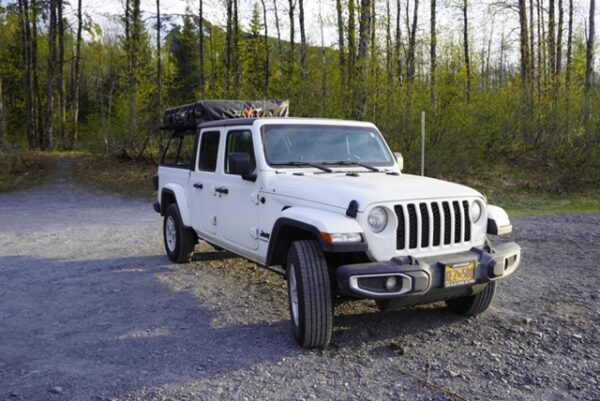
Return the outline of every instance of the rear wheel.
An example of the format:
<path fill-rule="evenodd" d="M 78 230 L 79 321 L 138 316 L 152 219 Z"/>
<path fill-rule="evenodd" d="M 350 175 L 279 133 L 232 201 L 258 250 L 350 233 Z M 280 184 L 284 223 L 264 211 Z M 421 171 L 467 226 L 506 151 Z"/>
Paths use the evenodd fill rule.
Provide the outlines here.
<path fill-rule="evenodd" d="M 307 240 L 293 242 L 288 251 L 287 266 L 288 293 L 290 312 L 294 335 L 299 344 L 306 348 L 319 347 L 326 347 L 330 341 L 333 329 L 333 303 L 329 272 L 325 256 L 317 241 Z"/>
<path fill-rule="evenodd" d="M 484 290 L 474 295 L 447 300 L 446 303 L 450 309 L 458 313 L 470 316 L 477 315 L 484 312 L 491 307 L 496 293 L 496 282 L 492 281 L 486 286 Z"/>
<path fill-rule="evenodd" d="M 195 233 L 190 229 L 184 226 L 177 205 L 173 203 L 167 207 L 164 215 L 163 228 L 163 234 L 165 249 L 170 260 L 177 263 L 184 263 L 189 261 L 193 252 L 196 240 Z"/>

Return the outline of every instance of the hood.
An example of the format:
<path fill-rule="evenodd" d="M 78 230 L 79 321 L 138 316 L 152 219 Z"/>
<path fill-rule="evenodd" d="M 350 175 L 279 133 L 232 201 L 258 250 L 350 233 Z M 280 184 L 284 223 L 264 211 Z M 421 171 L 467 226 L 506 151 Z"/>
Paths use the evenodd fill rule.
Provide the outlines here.
<path fill-rule="evenodd" d="M 432 178 L 405 174 L 396 176 L 383 173 L 359 173 L 358 177 L 347 176 L 345 173 L 317 174 L 306 173 L 302 176 L 289 173 L 272 175 L 266 183 L 269 192 L 273 192 L 277 194 L 347 209 L 350 200 L 357 200 L 360 212 L 364 211 L 367 206 L 373 203 L 398 202 L 416 200 L 443 199 L 461 197 L 484 197 L 474 189 L 462 185 Z"/>

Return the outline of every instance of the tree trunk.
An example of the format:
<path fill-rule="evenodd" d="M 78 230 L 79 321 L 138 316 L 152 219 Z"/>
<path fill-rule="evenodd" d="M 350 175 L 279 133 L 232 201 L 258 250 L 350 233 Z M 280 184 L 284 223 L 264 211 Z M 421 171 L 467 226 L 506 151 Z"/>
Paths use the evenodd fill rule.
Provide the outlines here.
<path fill-rule="evenodd" d="M 261 0 L 262 7 L 263 11 L 264 33 L 265 59 L 264 63 L 265 63 L 264 67 L 265 71 L 264 82 L 264 95 L 268 97 L 269 91 L 270 69 L 270 53 L 268 37 L 268 31 L 267 10 L 265 0 Z"/>
<path fill-rule="evenodd" d="M 231 70 L 233 42 L 233 29 L 232 25 L 233 13 L 233 0 L 226 0 L 226 40 L 225 63 L 226 70 L 225 79 L 225 90 L 227 97 L 230 97 L 230 90 Z"/>
<path fill-rule="evenodd" d="M 80 97 L 81 60 L 82 24 L 83 26 L 82 15 L 82 0 L 78 0 L 77 21 L 76 47 L 75 51 L 74 68 L 73 91 L 73 132 L 70 144 L 71 148 L 75 148 L 79 139 L 79 119 Z M 160 97 L 160 90 L 159 95 Z"/>
<path fill-rule="evenodd" d="M 366 78 L 368 75 L 369 62 L 368 58 L 370 42 L 371 12 L 371 7 L 370 0 L 361 0 L 359 32 L 359 50 L 357 60 L 357 69 L 358 75 L 355 106 L 355 114 L 354 119 L 361 120 L 366 117 L 367 103 L 367 85 Z"/>
<path fill-rule="evenodd" d="M 283 58 L 283 49 L 281 37 L 280 27 L 279 16 L 277 6 L 277 0 L 273 0 L 274 8 L 275 19 L 275 23 L 277 35 L 279 57 L 280 64 Z"/>
<path fill-rule="evenodd" d="M 137 79 L 138 57 L 139 45 L 141 37 L 141 22 L 140 0 L 127 0 L 126 5 L 127 9 L 126 14 L 126 34 L 129 38 L 127 41 L 129 44 L 128 48 L 129 52 L 129 85 L 128 89 L 129 101 L 129 138 L 134 142 L 137 137 Z"/>
<path fill-rule="evenodd" d="M 336 0 L 337 23 L 338 33 L 339 60 L 340 72 L 340 80 L 343 88 L 345 84 L 345 74 L 346 62 L 345 55 L 344 32 L 344 26 L 342 8 L 341 0 Z"/>
<path fill-rule="evenodd" d="M 591 124 L 591 95 L 593 72 L 593 52 L 595 33 L 595 0 L 590 0 L 589 17 L 589 26 L 586 44 L 586 64 L 584 88 L 585 92 L 584 107 L 584 123 L 587 136 L 590 138 L 593 132 Z"/>
<path fill-rule="evenodd" d="M 294 11 L 296 4 L 296 0 L 289 0 L 289 11 L 290 33 L 290 43 L 289 48 L 290 46 L 288 57 L 288 71 L 289 79 L 291 80 L 293 73 L 294 69 L 295 55 L 295 11 Z M 290 84 L 288 80 L 288 88 Z"/>
<path fill-rule="evenodd" d="M 157 74 L 156 78 L 157 96 L 157 113 L 158 121 L 160 122 L 162 117 L 163 105 L 163 86 L 162 63 L 161 38 L 162 26 L 160 7 L 160 0 L 156 0 L 156 18 L 157 22 L 156 29 L 156 41 L 157 63 Z M 202 3 L 202 0 L 199 1 Z"/>
<path fill-rule="evenodd" d="M 542 29 L 543 25 L 543 13 L 541 5 L 541 0 L 536 0 L 537 22 L 537 57 L 538 65 L 537 84 L 537 88 L 538 98 L 541 97 L 542 87 L 542 82 L 545 78 L 545 70 L 546 68 L 544 54 L 545 56 L 544 45 L 545 47 L 545 42 Z"/>
<path fill-rule="evenodd" d="M 565 87 L 567 92 L 567 100 L 569 100 L 570 94 L 571 85 L 572 53 L 572 46 L 573 24 L 573 0 L 569 0 L 569 16 L 568 25 L 567 44 L 566 67 Z"/>
<path fill-rule="evenodd" d="M 204 45 L 204 29 L 203 6 L 203 0 L 199 0 L 199 9 L 198 7 L 199 15 L 198 13 L 199 21 L 199 36 L 198 40 L 199 60 L 199 83 L 200 97 L 204 99 L 205 93 L 205 68 Z"/>
<path fill-rule="evenodd" d="M 307 52 L 307 43 L 305 30 L 304 15 L 304 0 L 299 0 L 299 23 L 300 27 L 301 47 L 301 61 L 302 77 L 304 83 L 308 77 Z"/>
<path fill-rule="evenodd" d="M 241 66 L 240 62 L 239 47 L 239 21 L 238 4 L 238 0 L 233 0 L 233 43 L 234 65 L 235 66 L 234 73 L 234 94 L 236 99 L 239 99 L 240 88 Z"/>
<path fill-rule="evenodd" d="M 387 92 L 388 98 L 386 102 L 386 107 L 390 106 L 389 105 L 389 94 L 391 93 L 392 85 L 392 51 L 391 24 L 391 19 L 390 0 L 386 0 L 386 57 L 386 64 L 387 86 Z"/>
<path fill-rule="evenodd" d="M 66 144 L 65 130 L 66 126 L 66 110 L 67 108 L 65 82 L 65 34 L 63 12 L 64 5 L 62 0 L 57 0 L 57 24 L 58 46 L 58 58 L 57 62 L 58 66 L 59 101 L 60 106 L 59 115 L 59 130 L 60 148 L 64 150 L 67 147 Z"/>
<path fill-rule="evenodd" d="M 468 0 L 463 0 L 463 6 L 462 10 L 463 14 L 463 38 L 464 54 L 464 58 L 466 74 L 466 93 L 465 97 L 467 102 L 470 102 L 471 90 L 471 66 L 469 50 L 468 29 Z"/>
<path fill-rule="evenodd" d="M 556 56 L 555 75 L 559 75 L 561 73 L 562 65 L 562 36 L 564 19 L 564 15 L 563 4 L 562 0 L 558 0 L 558 27 L 557 31 L 556 52 Z M 557 85 L 559 85 L 558 78 L 557 80 Z"/>
<path fill-rule="evenodd" d="M 416 38 L 416 34 L 418 19 L 418 12 L 419 0 L 414 0 L 413 12 L 412 25 L 409 32 L 409 41 L 407 59 L 407 78 L 408 82 L 412 84 L 414 81 L 416 72 L 415 67 Z"/>
<path fill-rule="evenodd" d="M 527 86 L 530 81 L 530 71 L 529 36 L 528 31 L 527 8 L 526 0 L 519 0 L 518 6 L 519 12 L 520 34 L 520 74 L 523 87 Z"/>
<path fill-rule="evenodd" d="M 47 117 L 46 124 L 46 134 L 43 148 L 46 150 L 53 150 L 54 124 L 54 98 L 56 82 L 55 83 L 57 51 L 56 46 L 57 17 L 56 13 L 57 9 L 57 0 L 50 0 L 49 4 L 50 8 L 48 40 L 49 49 L 47 83 L 47 109 L 46 113 Z"/>
<path fill-rule="evenodd" d="M 534 9 L 533 0 L 529 0 L 529 46 L 530 66 L 530 70 L 532 81 L 532 83 L 535 75 L 535 37 L 534 14 Z"/>
<path fill-rule="evenodd" d="M 355 18 L 356 10 L 354 0 L 348 0 L 348 30 L 347 34 L 348 38 L 348 59 L 347 82 L 348 88 L 351 92 L 353 90 L 354 78 L 356 63 L 356 33 Z"/>
<path fill-rule="evenodd" d="M 26 0 L 19 0 L 18 3 L 20 31 L 21 41 L 22 55 L 24 63 L 24 71 L 23 78 L 26 110 L 27 114 L 27 136 L 29 144 L 29 148 L 33 149 L 37 147 L 37 136 L 35 130 L 35 112 L 32 86 L 31 39 L 29 12 L 29 6 Z"/>
<path fill-rule="evenodd" d="M 555 22 L 555 0 L 549 0 L 548 17 L 548 57 L 549 71 L 553 79 L 555 74 L 556 68 L 556 57 Z"/>
<path fill-rule="evenodd" d="M 401 81 L 403 72 L 402 65 L 402 61 L 400 49 L 401 49 L 401 5 L 400 0 L 396 0 L 396 19 L 395 42 L 395 52 L 397 71 L 397 76 L 399 81 Z"/>
<path fill-rule="evenodd" d="M 29 40 L 30 40 L 30 53 L 32 77 L 33 95 L 35 99 L 34 108 L 34 127 L 37 137 L 36 141 L 39 147 L 43 147 L 45 133 L 44 126 L 44 116 L 42 110 L 42 98 L 40 86 L 40 73 L 39 56 L 38 41 L 37 18 L 37 7 L 36 0 L 31 0 L 30 7 L 31 17 L 30 21 L 31 25 Z"/>
<path fill-rule="evenodd" d="M 430 23 L 430 92 L 431 100 L 433 109 L 437 108 L 436 107 L 436 48 L 437 44 L 436 23 L 436 0 L 431 0 Z"/>

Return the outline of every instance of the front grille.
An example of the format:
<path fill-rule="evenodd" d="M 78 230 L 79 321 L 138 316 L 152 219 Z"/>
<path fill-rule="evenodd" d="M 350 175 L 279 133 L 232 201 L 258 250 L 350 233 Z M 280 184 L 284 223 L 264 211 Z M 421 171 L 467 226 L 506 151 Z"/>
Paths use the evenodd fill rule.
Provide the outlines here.
<path fill-rule="evenodd" d="M 442 245 L 450 245 L 459 244 L 470 241 L 472 229 L 469 212 L 469 201 L 453 201 L 423 202 L 402 204 L 394 207 L 398 220 L 398 224 L 396 232 L 396 248 L 399 250 L 434 247 Z"/>

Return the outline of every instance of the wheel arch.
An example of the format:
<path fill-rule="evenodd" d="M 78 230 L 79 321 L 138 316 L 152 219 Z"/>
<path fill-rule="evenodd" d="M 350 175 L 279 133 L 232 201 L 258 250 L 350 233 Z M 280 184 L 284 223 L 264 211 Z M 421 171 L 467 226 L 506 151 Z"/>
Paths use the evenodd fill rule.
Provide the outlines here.
<path fill-rule="evenodd" d="M 181 186 L 168 184 L 162 189 L 161 193 L 160 212 L 163 216 L 167 208 L 170 204 L 175 203 L 178 207 L 179 211 L 183 224 L 187 227 L 191 227 L 191 223 L 189 211 L 184 191 Z"/>
<path fill-rule="evenodd" d="M 298 219 L 298 216 L 283 216 L 276 221 L 271 232 L 269 244 L 266 259 L 265 266 L 284 266 L 286 262 L 287 254 L 288 249 L 292 242 L 300 240 L 316 240 L 320 245 L 324 252 L 331 253 L 361 253 L 366 251 L 368 246 L 364 240 L 360 243 L 340 243 L 336 244 L 326 243 L 320 233 L 336 231 L 331 230 L 327 230 L 333 226 L 323 224 L 323 220 L 309 222 Z M 354 220 L 353 231 L 362 233 L 360 226 Z M 348 219 L 345 217 L 332 214 L 334 213 L 324 212 L 331 215 L 336 219 Z M 286 212 L 292 209 L 285 209 Z"/>

